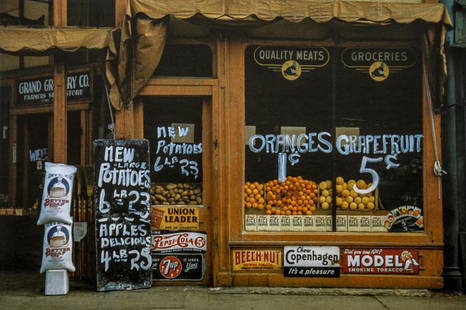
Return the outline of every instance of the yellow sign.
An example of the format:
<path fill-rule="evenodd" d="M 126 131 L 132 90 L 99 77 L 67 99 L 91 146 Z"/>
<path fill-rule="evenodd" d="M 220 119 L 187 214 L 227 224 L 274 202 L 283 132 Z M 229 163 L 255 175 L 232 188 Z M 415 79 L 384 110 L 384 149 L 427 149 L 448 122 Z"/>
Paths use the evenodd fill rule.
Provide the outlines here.
<path fill-rule="evenodd" d="M 389 75 L 389 67 L 386 63 L 382 62 L 374 62 L 369 68 L 369 74 L 372 79 L 379 82 L 387 79 Z"/>
<path fill-rule="evenodd" d="M 151 223 L 151 228 L 154 230 L 199 230 L 199 209 L 196 207 L 188 207 L 152 206 Z"/>
<path fill-rule="evenodd" d="M 301 75 L 301 68 L 300 64 L 296 61 L 292 60 L 289 60 L 282 64 L 281 70 L 283 77 L 288 80 L 294 80 L 298 79 Z"/>
<path fill-rule="evenodd" d="M 233 262 L 233 271 L 246 271 L 269 270 L 282 270 L 282 254 L 281 250 L 268 250 L 246 249 L 241 249 L 237 250 L 233 250 L 232 254 Z"/>

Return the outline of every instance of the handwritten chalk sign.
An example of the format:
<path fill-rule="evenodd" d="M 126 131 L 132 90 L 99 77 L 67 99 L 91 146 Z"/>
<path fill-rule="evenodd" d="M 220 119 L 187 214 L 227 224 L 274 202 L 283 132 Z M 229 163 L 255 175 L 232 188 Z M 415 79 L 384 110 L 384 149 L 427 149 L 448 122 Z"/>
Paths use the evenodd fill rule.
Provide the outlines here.
<path fill-rule="evenodd" d="M 194 124 L 172 124 L 175 126 L 157 126 L 156 130 L 155 155 L 156 155 L 153 166 L 153 171 L 157 173 L 161 172 L 162 170 L 173 169 L 178 172 L 179 175 L 190 179 L 199 180 L 201 169 L 198 158 L 200 158 L 203 150 L 202 143 L 191 143 L 194 139 Z"/>
<path fill-rule="evenodd" d="M 96 260 L 97 291 L 124 290 L 142 288 L 147 288 L 151 286 L 151 269 L 152 265 L 151 250 L 150 217 L 150 188 L 149 145 L 148 140 L 96 140 L 94 144 L 95 164 L 95 210 Z"/>

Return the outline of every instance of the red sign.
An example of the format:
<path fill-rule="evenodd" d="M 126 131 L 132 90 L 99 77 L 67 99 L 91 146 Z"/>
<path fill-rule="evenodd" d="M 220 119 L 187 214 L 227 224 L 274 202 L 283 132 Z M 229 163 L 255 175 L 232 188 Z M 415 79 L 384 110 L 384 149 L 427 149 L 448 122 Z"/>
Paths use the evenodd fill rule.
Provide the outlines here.
<path fill-rule="evenodd" d="M 159 271 L 161 275 L 165 278 L 170 279 L 174 279 L 178 277 L 181 274 L 182 270 L 182 264 L 180 260 L 177 257 L 173 256 L 167 256 L 160 261 L 159 267 Z"/>
<path fill-rule="evenodd" d="M 373 273 L 379 274 L 381 273 L 388 274 L 419 274 L 419 263 L 417 250 L 405 249 L 343 249 L 341 257 L 342 259 L 342 273 L 362 274 Z"/>

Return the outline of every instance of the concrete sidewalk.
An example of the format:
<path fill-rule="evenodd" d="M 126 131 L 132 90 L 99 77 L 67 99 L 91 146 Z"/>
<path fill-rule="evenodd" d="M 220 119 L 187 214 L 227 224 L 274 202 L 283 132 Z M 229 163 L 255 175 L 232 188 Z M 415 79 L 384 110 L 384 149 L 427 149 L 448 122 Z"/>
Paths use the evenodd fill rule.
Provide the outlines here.
<path fill-rule="evenodd" d="M 0 273 L 0 309 L 4 310 L 29 309 L 39 310 L 44 309 L 65 309 L 69 310 L 94 309 L 110 309 L 114 310 L 127 309 L 135 310 L 142 309 L 171 309 L 228 310 L 239 309 L 243 310 L 302 309 L 312 309 L 379 310 L 394 309 L 425 310 L 432 309 L 439 310 L 466 309 L 466 295 L 455 293 L 449 293 L 424 290 L 333 289 L 289 288 L 256 288 L 250 287 L 216 288 L 184 286 L 156 286 L 149 289 L 101 293 L 95 292 L 94 288 L 81 282 L 72 281 L 70 293 L 65 296 L 43 296 L 44 280 L 43 275 L 31 273 Z"/>

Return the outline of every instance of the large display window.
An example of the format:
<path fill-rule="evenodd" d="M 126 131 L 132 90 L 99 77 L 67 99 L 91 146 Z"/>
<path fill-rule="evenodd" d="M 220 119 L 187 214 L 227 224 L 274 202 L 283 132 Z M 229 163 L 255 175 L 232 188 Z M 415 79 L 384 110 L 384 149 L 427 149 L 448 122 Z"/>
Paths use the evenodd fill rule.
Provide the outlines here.
<path fill-rule="evenodd" d="M 311 47 L 268 45 L 250 45 L 245 50 L 245 132 L 244 231 L 312 232 L 424 232 L 423 144 L 424 146 L 420 51 L 407 47 L 333 47 L 319 46 Z"/>

